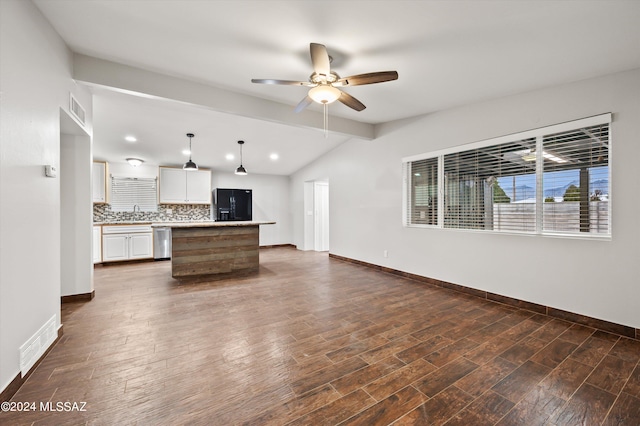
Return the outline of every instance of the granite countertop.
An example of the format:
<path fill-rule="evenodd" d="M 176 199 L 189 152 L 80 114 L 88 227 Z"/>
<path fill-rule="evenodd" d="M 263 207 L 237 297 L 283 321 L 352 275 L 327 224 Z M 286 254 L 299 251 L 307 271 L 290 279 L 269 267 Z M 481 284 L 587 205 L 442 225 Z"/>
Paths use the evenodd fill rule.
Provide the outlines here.
<path fill-rule="evenodd" d="M 97 226 L 104 225 L 151 225 L 157 223 L 210 223 L 215 221 L 209 220 L 203 220 L 181 221 L 175 221 L 163 222 L 144 220 L 130 220 L 128 221 L 111 221 L 97 222 L 93 222 L 93 225 Z"/>
<path fill-rule="evenodd" d="M 277 223 L 274 221 L 201 221 L 197 222 L 159 222 L 150 224 L 153 227 L 160 227 L 183 228 L 219 227 L 237 227 L 250 226 L 274 224 Z"/>
<path fill-rule="evenodd" d="M 230 227 L 264 225 L 276 223 L 273 221 L 224 221 L 200 220 L 198 221 L 170 221 L 164 222 L 142 221 L 123 221 L 101 222 L 93 222 L 94 226 L 130 225 L 149 225 L 153 227 L 167 227 L 178 228 L 201 227 Z"/>

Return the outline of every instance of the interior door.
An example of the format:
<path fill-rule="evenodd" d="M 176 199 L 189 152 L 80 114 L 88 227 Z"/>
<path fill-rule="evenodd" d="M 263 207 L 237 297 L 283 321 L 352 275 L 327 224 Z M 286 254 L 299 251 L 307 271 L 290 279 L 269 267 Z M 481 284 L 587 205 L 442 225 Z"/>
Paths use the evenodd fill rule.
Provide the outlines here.
<path fill-rule="evenodd" d="M 314 251 L 329 251 L 329 187 L 328 182 L 314 182 Z"/>

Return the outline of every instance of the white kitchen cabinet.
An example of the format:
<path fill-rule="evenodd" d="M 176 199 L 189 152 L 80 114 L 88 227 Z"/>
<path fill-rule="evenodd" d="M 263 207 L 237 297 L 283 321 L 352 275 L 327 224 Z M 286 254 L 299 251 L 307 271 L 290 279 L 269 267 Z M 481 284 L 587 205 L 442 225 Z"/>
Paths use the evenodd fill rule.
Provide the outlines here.
<path fill-rule="evenodd" d="M 128 251 L 129 234 L 115 234 L 113 235 L 103 235 L 103 259 L 105 262 L 110 261 L 129 260 Z"/>
<path fill-rule="evenodd" d="M 147 225 L 118 225 L 114 226 L 104 226 L 102 240 L 102 261 L 105 262 L 152 258 L 153 256 L 153 236 L 151 226 Z"/>
<path fill-rule="evenodd" d="M 195 171 L 186 171 L 180 168 L 160 167 L 159 170 L 160 204 L 211 204 L 211 171 L 202 169 Z"/>
<path fill-rule="evenodd" d="M 197 171 L 185 171 L 186 175 L 186 194 L 188 202 L 192 204 L 210 204 L 212 195 L 211 188 L 211 170 L 199 170 Z"/>
<path fill-rule="evenodd" d="M 92 167 L 92 183 L 93 203 L 108 203 L 107 177 L 108 173 L 108 163 L 99 161 L 94 161 Z"/>
<path fill-rule="evenodd" d="M 94 264 L 102 262 L 102 237 L 101 226 L 93 226 L 93 234 L 92 255 Z"/>
<path fill-rule="evenodd" d="M 129 238 L 128 251 L 129 259 L 136 259 L 153 258 L 153 240 L 152 233 L 147 233 L 129 234 Z"/>

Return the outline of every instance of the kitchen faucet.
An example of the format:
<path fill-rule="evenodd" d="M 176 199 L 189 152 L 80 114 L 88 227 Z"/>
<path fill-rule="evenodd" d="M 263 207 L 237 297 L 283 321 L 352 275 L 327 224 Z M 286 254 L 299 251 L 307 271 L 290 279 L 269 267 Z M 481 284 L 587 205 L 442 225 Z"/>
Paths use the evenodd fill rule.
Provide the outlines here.
<path fill-rule="evenodd" d="M 136 204 L 133 207 L 133 213 L 140 212 L 140 206 Z M 136 210 L 137 207 L 137 212 Z"/>

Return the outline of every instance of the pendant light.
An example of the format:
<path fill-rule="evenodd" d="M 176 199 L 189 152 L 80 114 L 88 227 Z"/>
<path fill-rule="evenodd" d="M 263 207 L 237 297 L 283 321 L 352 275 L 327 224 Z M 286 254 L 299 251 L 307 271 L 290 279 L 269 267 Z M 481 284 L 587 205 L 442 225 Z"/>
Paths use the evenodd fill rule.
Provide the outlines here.
<path fill-rule="evenodd" d="M 198 168 L 197 164 L 192 161 L 191 156 L 191 150 L 192 142 L 191 140 L 194 135 L 193 133 L 187 133 L 186 135 L 189 139 L 189 160 L 183 166 L 183 170 L 191 171 L 198 170 Z"/>
<path fill-rule="evenodd" d="M 240 159 L 241 157 L 240 166 L 235 170 L 235 174 L 238 175 L 247 175 L 247 172 L 245 168 L 243 167 L 242 162 L 242 147 L 244 143 L 245 142 L 241 140 L 237 142 L 240 146 Z"/>

